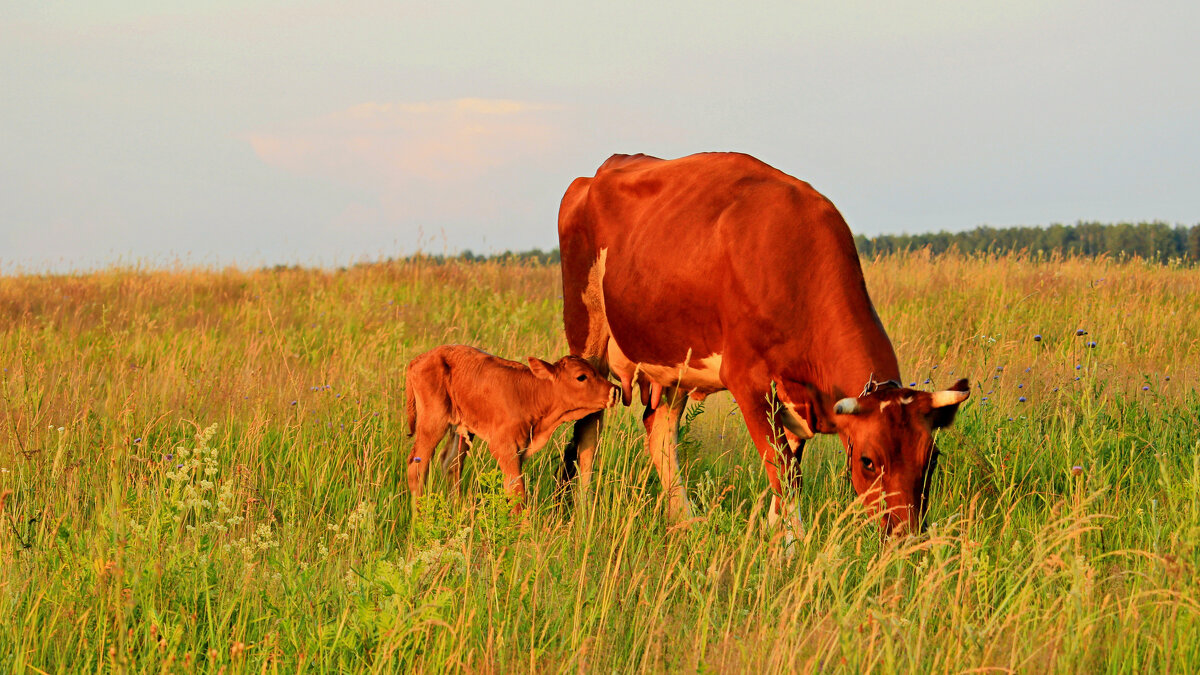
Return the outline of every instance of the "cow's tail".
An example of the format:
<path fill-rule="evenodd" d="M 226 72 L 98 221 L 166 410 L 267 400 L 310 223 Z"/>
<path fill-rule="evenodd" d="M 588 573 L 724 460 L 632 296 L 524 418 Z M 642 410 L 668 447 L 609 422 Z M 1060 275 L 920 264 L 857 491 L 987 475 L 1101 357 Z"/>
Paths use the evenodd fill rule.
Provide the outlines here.
<path fill-rule="evenodd" d="M 411 366 L 406 376 L 405 391 L 406 404 L 405 405 L 408 430 L 407 435 L 410 437 L 414 435 L 416 429 L 417 417 L 417 412 L 415 394 L 415 387 L 412 378 Z"/>

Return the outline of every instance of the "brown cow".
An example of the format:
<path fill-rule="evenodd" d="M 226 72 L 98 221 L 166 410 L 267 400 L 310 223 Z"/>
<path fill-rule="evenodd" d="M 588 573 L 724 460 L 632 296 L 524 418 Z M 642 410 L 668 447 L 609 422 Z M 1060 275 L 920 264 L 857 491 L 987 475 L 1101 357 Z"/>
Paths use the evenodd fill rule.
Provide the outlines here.
<path fill-rule="evenodd" d="M 931 470 L 936 456 L 932 431 L 951 422 L 959 404 L 969 396 L 966 379 L 946 391 L 924 392 L 901 387 L 897 357 L 868 296 L 851 232 L 833 204 L 809 185 L 744 154 L 706 153 L 668 161 L 642 155 L 614 155 L 590 178 L 576 178 L 562 200 L 559 223 L 564 290 L 564 322 L 570 350 L 620 379 L 624 404 L 629 405 L 633 383 L 641 388 L 648 450 L 669 496 L 671 516 L 686 517 L 689 507 L 679 473 L 676 449 L 679 418 L 688 398 L 728 389 L 739 405 L 752 438 L 763 459 L 773 496 L 769 520 L 774 524 L 787 512 L 786 499 L 800 487 L 800 461 L 804 440 L 816 433 L 838 433 L 844 444 L 855 490 L 880 513 L 883 532 L 915 530 L 923 519 Z M 602 411 L 578 421 L 564 457 L 563 481 L 579 472 L 581 488 L 586 486 L 603 417 Z"/>
<path fill-rule="evenodd" d="M 466 345 L 440 346 L 413 359 L 408 366 L 406 380 L 406 411 L 410 436 L 416 435 L 407 470 L 407 481 L 415 499 L 423 493 L 433 452 L 443 437 L 454 435 L 449 464 L 452 484 L 459 487 L 465 452 L 476 434 L 484 438 L 504 474 L 506 488 L 515 498 L 515 509 L 519 511 L 526 491 L 520 467 L 526 456 L 542 448 L 559 425 L 615 405 L 618 389 L 586 361 L 576 356 L 565 356 L 554 365 L 530 356 L 527 365 L 502 359 Z"/>

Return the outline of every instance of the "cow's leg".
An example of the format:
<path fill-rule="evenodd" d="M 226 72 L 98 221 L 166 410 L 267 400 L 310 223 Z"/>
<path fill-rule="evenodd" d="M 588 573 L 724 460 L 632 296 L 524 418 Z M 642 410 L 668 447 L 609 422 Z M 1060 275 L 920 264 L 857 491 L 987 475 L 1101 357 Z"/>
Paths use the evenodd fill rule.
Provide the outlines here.
<path fill-rule="evenodd" d="M 668 500 L 668 516 L 674 520 L 682 520 L 690 517 L 690 507 L 680 473 L 677 455 L 679 420 L 687 401 L 687 396 L 676 388 L 665 388 L 657 408 L 647 407 L 644 413 L 643 420 L 647 433 L 647 449 L 660 477 L 661 483 Z"/>
<path fill-rule="evenodd" d="M 802 536 L 804 529 L 799 504 L 803 481 L 802 468 L 803 449 L 807 439 L 799 437 L 784 428 L 786 450 L 778 454 L 777 458 L 780 463 L 779 477 L 782 490 L 779 497 L 773 496 L 773 508 L 768 514 L 768 523 L 773 526 L 782 523 L 786 529 L 787 546 L 790 548 L 793 538 Z"/>
<path fill-rule="evenodd" d="M 734 387 L 729 388 L 741 410 L 750 435 L 763 461 L 772 494 L 771 504 L 768 513 L 768 525 L 773 528 L 779 525 L 784 527 L 785 550 L 791 552 L 793 540 L 804 533 L 798 504 L 801 481 L 801 459 L 804 440 L 786 431 L 780 418 L 780 413 L 769 400 L 769 390 L 758 390 Z"/>
<path fill-rule="evenodd" d="M 609 360 L 610 334 L 604 310 L 603 287 L 607 254 L 606 249 L 596 250 L 591 237 L 589 220 L 581 219 L 577 201 L 585 193 L 569 190 L 560 212 L 559 232 L 562 261 L 564 328 L 570 353 L 586 359 L 605 377 L 610 375 Z M 587 416 L 575 422 L 571 438 L 564 449 L 563 464 L 557 476 L 561 494 L 569 494 L 571 480 L 578 475 L 579 489 L 585 496 L 589 485 L 604 415 L 602 411 Z"/>
<path fill-rule="evenodd" d="M 466 457 L 474 438 L 474 433 L 466 436 L 454 432 L 448 445 L 450 452 L 445 464 L 451 487 L 454 493 L 460 495 L 465 491 L 462 481 L 462 474 Z"/>

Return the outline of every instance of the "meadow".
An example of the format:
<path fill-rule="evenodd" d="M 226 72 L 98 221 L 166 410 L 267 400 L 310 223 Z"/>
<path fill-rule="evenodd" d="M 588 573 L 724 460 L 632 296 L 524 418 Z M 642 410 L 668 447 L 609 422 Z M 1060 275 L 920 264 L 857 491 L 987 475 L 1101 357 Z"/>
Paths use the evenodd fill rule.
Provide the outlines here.
<path fill-rule="evenodd" d="M 680 447 L 695 518 L 679 526 L 666 521 L 656 474 L 643 451 L 639 409 L 622 409 L 609 417 L 592 493 L 575 503 L 558 498 L 554 479 L 568 427 L 526 466 L 532 505 L 523 519 L 511 517 L 492 459 L 478 446 L 467 464 L 467 494 L 458 499 L 435 470 L 431 496 L 414 517 L 405 483 L 404 365 L 437 343 L 469 343 L 510 358 L 565 354 L 558 266 L 404 260 L 342 269 L 119 269 L 65 276 L 9 275 L 0 282 L 0 672 L 691 672 L 1195 672 L 1200 669 L 1200 273 L 1195 268 L 1105 259 L 915 253 L 864 260 L 868 288 L 899 355 L 907 384 L 933 389 L 969 376 L 973 395 L 938 440 L 942 453 L 925 537 L 886 541 L 853 500 L 838 439 L 820 437 L 806 447 L 801 508 L 808 527 L 793 556 L 784 555 L 765 523 L 766 481 L 736 408 L 724 394 L 686 412 Z"/>

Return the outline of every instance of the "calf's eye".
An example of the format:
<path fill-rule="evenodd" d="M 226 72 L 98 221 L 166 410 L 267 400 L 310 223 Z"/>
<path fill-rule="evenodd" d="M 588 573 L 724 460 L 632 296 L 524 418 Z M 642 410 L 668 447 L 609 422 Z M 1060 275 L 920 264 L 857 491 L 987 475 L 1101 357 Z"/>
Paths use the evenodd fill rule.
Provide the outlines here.
<path fill-rule="evenodd" d="M 588 375 L 584 374 L 580 374 L 576 379 L 581 382 L 586 380 Z"/>
<path fill-rule="evenodd" d="M 861 458 L 861 462 L 864 470 L 870 472 L 874 471 L 874 465 L 871 459 L 865 456 Z"/>

